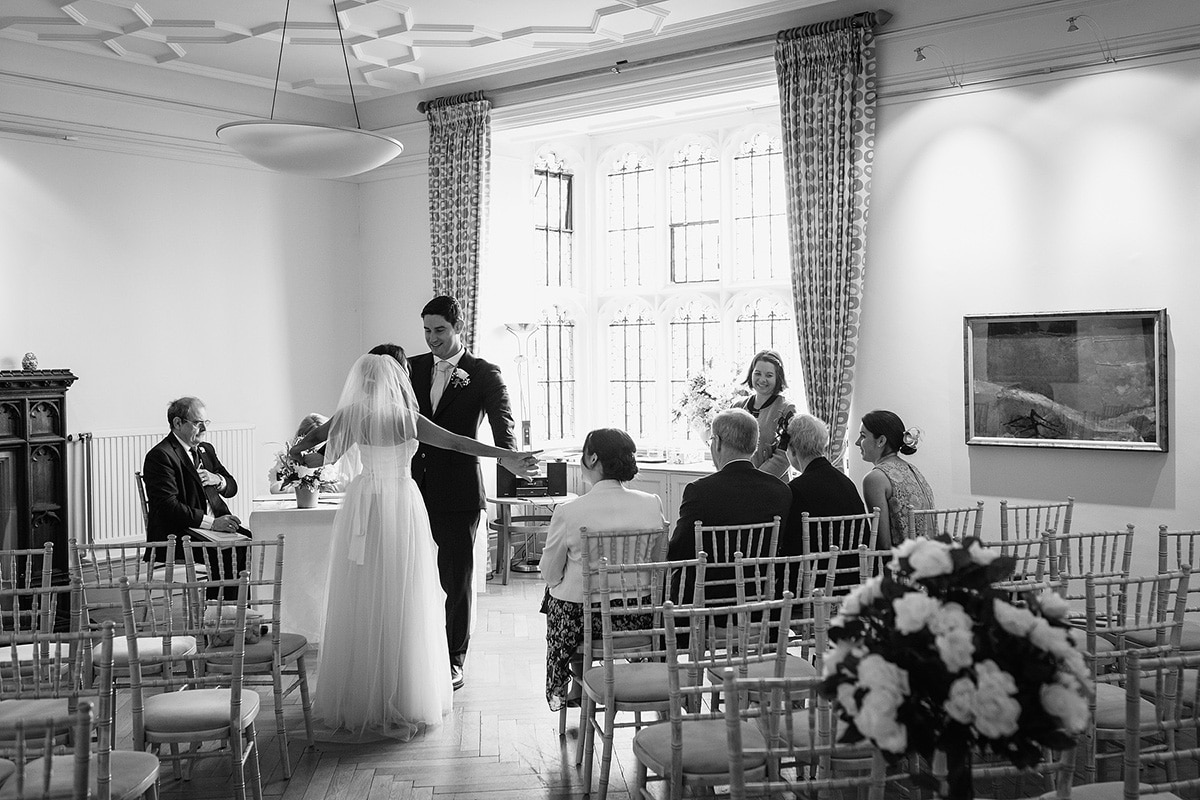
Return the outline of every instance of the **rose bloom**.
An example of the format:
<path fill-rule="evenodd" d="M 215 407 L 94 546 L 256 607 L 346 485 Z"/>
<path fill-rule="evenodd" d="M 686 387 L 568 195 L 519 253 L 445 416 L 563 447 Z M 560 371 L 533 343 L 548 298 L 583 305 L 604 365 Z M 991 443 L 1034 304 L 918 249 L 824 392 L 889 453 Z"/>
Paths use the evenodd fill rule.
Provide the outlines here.
<path fill-rule="evenodd" d="M 1088 702 L 1080 693 L 1078 689 L 1059 682 L 1044 685 L 1040 691 L 1040 699 L 1044 710 L 1061 721 L 1065 730 L 1072 734 L 1082 733 L 1086 728 L 1090 712 Z"/>
<path fill-rule="evenodd" d="M 950 686 L 948 697 L 944 705 L 947 714 L 956 721 L 965 724 L 973 723 L 974 717 L 973 707 L 976 690 L 974 682 L 968 677 L 957 678 Z"/>
<path fill-rule="evenodd" d="M 895 623 L 898 631 L 905 634 L 914 633 L 923 629 L 928 621 L 938 610 L 941 602 L 920 592 L 908 592 L 892 602 L 896 617 Z"/>
<path fill-rule="evenodd" d="M 1026 637 L 1038 621 L 1037 617 L 1026 609 L 1018 608 L 1000 599 L 994 599 L 993 606 L 996 620 L 1004 630 L 1015 636 Z"/>
<path fill-rule="evenodd" d="M 841 605 L 841 615 L 857 616 L 861 613 L 863 608 L 871 604 L 876 599 L 881 596 L 879 590 L 883 579 L 879 576 L 870 579 L 847 595 Z"/>
<path fill-rule="evenodd" d="M 1027 638 L 1036 646 L 1060 659 L 1067 657 L 1075 650 L 1068 636 L 1066 629 L 1052 626 L 1044 619 L 1037 619 Z"/>
<path fill-rule="evenodd" d="M 826 651 L 823 660 L 823 676 L 828 677 L 836 673 L 837 669 L 847 656 L 851 653 L 852 647 L 848 642 L 839 642 Z"/>
<path fill-rule="evenodd" d="M 1050 619 L 1061 620 L 1065 618 L 1069 612 L 1070 608 L 1069 603 L 1057 593 L 1052 591 L 1042 591 L 1037 598 L 1037 603 L 1041 611 L 1043 616 Z"/>
<path fill-rule="evenodd" d="M 977 542 L 968 549 L 968 553 L 974 563 L 985 566 L 991 563 L 1000 556 L 1000 553 L 983 547 Z"/>
<path fill-rule="evenodd" d="M 951 631 L 963 629 L 974 629 L 974 620 L 968 615 L 960 604 L 953 602 L 943 604 L 929 622 L 930 631 L 936 635 L 940 635 Z"/>
<path fill-rule="evenodd" d="M 953 564 L 950 554 L 951 547 L 945 543 L 924 539 L 917 539 L 918 545 L 909 556 L 909 563 L 912 570 L 911 575 L 913 579 L 922 579 L 946 575 L 953 571 Z"/>
<path fill-rule="evenodd" d="M 837 690 L 837 703 L 851 715 L 857 714 L 858 708 L 857 703 L 854 696 L 858 688 L 851 683 L 845 682 L 838 685 Z"/>
<path fill-rule="evenodd" d="M 951 673 L 955 673 L 972 665 L 974 652 L 973 630 L 958 628 L 936 637 L 935 643 L 942 661 Z"/>
<path fill-rule="evenodd" d="M 998 738 L 1016 733 L 1021 708 L 1014 696 L 1018 690 L 1011 675 L 1004 671 L 993 661 L 987 660 L 976 666 L 977 688 L 972 706 L 976 718 L 974 724 L 979 733 L 988 738 Z"/>
<path fill-rule="evenodd" d="M 907 672 L 878 654 L 871 654 L 866 656 L 859 662 L 857 670 L 859 686 L 870 689 L 880 689 L 894 692 L 898 695 L 906 695 L 910 692 Z"/>
<path fill-rule="evenodd" d="M 883 689 L 874 689 L 866 694 L 854 719 L 855 725 L 862 734 L 872 740 L 880 749 L 895 753 L 904 753 L 907 749 L 907 729 L 897 721 L 897 713 L 903 698 L 893 692 Z"/>

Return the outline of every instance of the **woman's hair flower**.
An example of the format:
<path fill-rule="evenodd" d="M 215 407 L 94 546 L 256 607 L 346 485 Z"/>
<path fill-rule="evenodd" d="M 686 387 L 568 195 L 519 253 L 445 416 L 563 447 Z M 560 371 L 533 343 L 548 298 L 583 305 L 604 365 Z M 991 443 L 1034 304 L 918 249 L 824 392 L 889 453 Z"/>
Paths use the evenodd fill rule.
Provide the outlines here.
<path fill-rule="evenodd" d="M 911 427 L 904 431 L 902 438 L 902 443 L 909 447 L 916 448 L 919 444 L 923 434 L 919 428 Z"/>

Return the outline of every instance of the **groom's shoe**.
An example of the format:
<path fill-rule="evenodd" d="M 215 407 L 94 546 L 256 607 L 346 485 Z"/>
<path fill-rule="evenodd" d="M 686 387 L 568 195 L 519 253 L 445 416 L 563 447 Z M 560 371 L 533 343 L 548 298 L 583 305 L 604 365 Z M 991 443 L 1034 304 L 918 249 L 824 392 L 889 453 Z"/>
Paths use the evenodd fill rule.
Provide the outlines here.
<path fill-rule="evenodd" d="M 463 687 L 465 683 L 464 671 L 462 666 L 451 664 L 450 671 L 453 690 L 457 691 Z"/>

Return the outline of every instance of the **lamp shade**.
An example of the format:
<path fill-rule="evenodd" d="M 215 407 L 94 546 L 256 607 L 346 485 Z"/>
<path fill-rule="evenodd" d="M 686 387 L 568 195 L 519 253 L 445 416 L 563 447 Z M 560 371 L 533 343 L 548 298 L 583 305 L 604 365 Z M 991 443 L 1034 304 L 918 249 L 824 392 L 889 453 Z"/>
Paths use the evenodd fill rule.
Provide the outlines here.
<path fill-rule="evenodd" d="M 216 136 L 249 160 L 274 171 L 319 178 L 337 178 L 357 175 L 383 165 L 401 154 L 404 146 L 394 138 L 367 131 L 308 123 L 259 120 L 248 120 L 224 124 L 217 128 Z"/>

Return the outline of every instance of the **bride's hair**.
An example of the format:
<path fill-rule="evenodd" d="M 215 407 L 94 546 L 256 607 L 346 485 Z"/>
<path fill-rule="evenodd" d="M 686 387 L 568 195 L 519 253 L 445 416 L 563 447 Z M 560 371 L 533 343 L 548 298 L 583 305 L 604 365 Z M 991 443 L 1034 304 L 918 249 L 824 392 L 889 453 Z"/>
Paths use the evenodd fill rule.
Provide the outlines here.
<path fill-rule="evenodd" d="M 395 359 L 408 372 L 409 367 L 404 350 L 398 345 L 391 343 L 385 343 L 374 346 L 367 354 L 374 355 L 381 355 L 390 356 Z"/>

